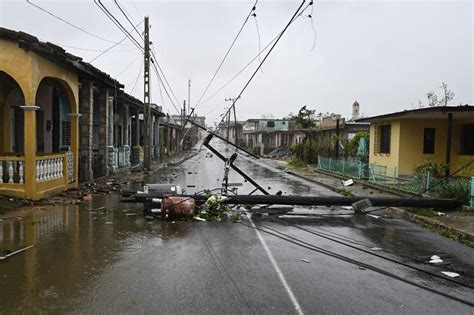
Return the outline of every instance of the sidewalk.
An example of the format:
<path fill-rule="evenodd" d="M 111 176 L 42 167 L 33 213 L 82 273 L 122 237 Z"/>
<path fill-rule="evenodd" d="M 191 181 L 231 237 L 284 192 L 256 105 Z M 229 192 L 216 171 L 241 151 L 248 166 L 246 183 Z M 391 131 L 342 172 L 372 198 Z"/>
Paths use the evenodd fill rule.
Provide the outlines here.
<path fill-rule="evenodd" d="M 474 211 L 457 211 L 443 212 L 433 211 L 426 209 L 412 209 L 408 210 L 400 208 L 390 208 L 383 211 L 383 215 L 388 218 L 396 217 L 400 217 L 416 223 L 433 230 L 449 238 L 459 240 L 467 240 L 474 243 Z M 287 161 L 279 160 L 266 160 L 278 165 L 278 168 L 283 169 L 290 174 L 321 185 L 341 194 L 368 197 L 398 197 L 403 195 L 400 192 L 388 191 L 383 187 L 377 187 L 373 184 L 366 184 L 355 180 L 353 185 L 345 187 L 341 181 L 349 179 L 338 175 L 331 175 L 326 172 L 318 171 L 315 166 L 309 165 L 305 168 L 297 168 L 289 165 Z"/>

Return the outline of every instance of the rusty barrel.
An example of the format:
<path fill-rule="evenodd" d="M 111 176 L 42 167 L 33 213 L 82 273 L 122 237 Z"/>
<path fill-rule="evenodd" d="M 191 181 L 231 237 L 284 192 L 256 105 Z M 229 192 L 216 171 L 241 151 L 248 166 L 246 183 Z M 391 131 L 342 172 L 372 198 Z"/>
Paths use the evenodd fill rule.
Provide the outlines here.
<path fill-rule="evenodd" d="M 167 196 L 163 198 L 161 206 L 161 215 L 163 219 L 187 218 L 194 216 L 195 202 L 194 198 L 178 196 Z"/>

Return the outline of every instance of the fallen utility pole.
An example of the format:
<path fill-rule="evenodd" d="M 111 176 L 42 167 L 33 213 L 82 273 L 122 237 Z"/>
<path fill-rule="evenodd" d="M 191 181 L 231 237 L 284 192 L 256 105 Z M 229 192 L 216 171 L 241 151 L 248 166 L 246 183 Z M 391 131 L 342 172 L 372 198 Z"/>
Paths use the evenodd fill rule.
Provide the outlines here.
<path fill-rule="evenodd" d="M 306 196 L 292 195 L 288 196 L 276 195 L 230 195 L 222 198 L 221 204 L 246 204 L 255 205 L 259 204 L 268 205 L 288 205 L 311 206 L 350 206 L 354 203 L 365 199 L 369 199 L 373 206 L 385 206 L 389 207 L 399 205 L 402 201 L 404 207 L 418 207 L 450 209 L 461 206 L 462 202 L 450 199 L 426 198 L 409 198 L 363 197 L 327 196 Z M 159 193 L 141 193 L 130 196 L 132 197 L 123 201 L 129 203 L 135 202 L 138 203 L 146 202 L 149 200 L 157 198 L 163 198 L 168 195 Z M 206 202 L 207 197 L 203 195 L 180 195 L 180 197 L 194 199 L 197 204 Z"/>
<path fill-rule="evenodd" d="M 233 146 L 239 150 L 244 152 L 249 155 L 257 159 L 259 159 L 259 157 L 243 148 L 239 146 L 238 145 L 226 140 L 225 138 L 218 135 L 208 130 L 202 126 L 196 123 L 188 118 L 186 121 L 191 123 L 193 125 L 207 132 L 217 138 Z"/>
<path fill-rule="evenodd" d="M 226 167 L 228 166 L 235 170 L 237 173 L 243 177 L 253 185 L 256 189 L 261 191 L 263 194 L 268 195 L 269 193 L 249 176 L 244 172 L 237 167 L 233 163 L 237 156 L 236 154 L 232 155 L 232 157 L 228 159 L 226 158 L 219 152 L 209 144 L 210 141 L 214 135 L 214 134 L 210 133 L 206 138 L 203 143 L 204 147 L 205 146 L 218 157 L 223 161 L 226 163 Z M 225 187 L 226 191 L 227 189 L 227 179 L 225 185 Z M 227 178 L 227 176 L 224 177 Z"/>

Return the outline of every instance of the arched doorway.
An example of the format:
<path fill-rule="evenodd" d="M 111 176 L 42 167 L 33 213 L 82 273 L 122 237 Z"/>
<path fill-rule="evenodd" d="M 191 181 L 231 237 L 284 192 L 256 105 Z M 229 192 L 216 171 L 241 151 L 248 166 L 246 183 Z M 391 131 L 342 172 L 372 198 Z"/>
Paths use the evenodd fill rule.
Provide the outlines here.
<path fill-rule="evenodd" d="M 47 77 L 42 79 L 38 87 L 35 101 L 35 105 L 39 107 L 36 113 L 36 122 L 37 152 L 40 154 L 47 154 L 65 152 L 71 147 L 71 136 L 72 128 L 70 115 L 72 111 L 72 100 L 67 83 L 55 78 Z"/>
<path fill-rule="evenodd" d="M 24 117 L 23 110 L 20 106 L 25 105 L 25 98 L 20 86 L 11 76 L 0 70 L 0 151 L 0 155 L 21 155 L 24 151 Z"/>

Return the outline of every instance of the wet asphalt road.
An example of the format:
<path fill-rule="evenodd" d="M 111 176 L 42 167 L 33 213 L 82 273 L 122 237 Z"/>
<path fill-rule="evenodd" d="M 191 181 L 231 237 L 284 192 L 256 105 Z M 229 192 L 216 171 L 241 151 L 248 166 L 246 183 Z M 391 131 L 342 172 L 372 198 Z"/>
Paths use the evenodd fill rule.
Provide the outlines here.
<path fill-rule="evenodd" d="M 65 313 L 147 313 L 177 314 L 206 313 L 214 314 L 233 313 L 329 313 L 387 313 L 474 314 L 474 308 L 454 300 L 359 266 L 290 243 L 287 236 L 379 268 L 403 278 L 466 300 L 474 301 L 474 290 L 466 288 L 373 256 L 299 229 L 304 228 L 369 251 L 376 246 L 383 250 L 374 252 L 438 274 L 442 271 L 454 271 L 462 274 L 457 280 L 474 286 L 474 250 L 400 219 L 377 219 L 363 215 L 352 215 L 349 211 L 339 208 L 294 209 L 295 211 L 316 214 L 310 218 L 297 217 L 244 219 L 241 223 L 222 222 L 146 221 L 138 205 L 119 203 L 120 195 L 96 197 L 89 205 L 48 208 L 37 211 L 21 220 L 10 219 L 0 222 L 0 249 L 16 249 L 32 244 L 36 247 L 0 262 L 0 313 Z M 205 188 L 220 187 L 223 174 L 223 162 L 202 152 L 179 166 L 153 176 L 155 181 L 181 183 L 188 193 Z M 324 188 L 289 175 L 263 162 L 240 158 L 235 162 L 271 193 L 281 190 L 283 194 L 330 195 L 334 193 Z M 230 182 L 243 183 L 238 193 L 249 193 L 253 188 L 232 171 Z M 441 266 L 426 265 L 427 258 L 435 254 L 442 256 L 445 263 Z M 95 209 L 104 206 L 109 210 L 102 214 L 86 209 Z M 266 233 L 280 231 L 287 241 Z"/>

